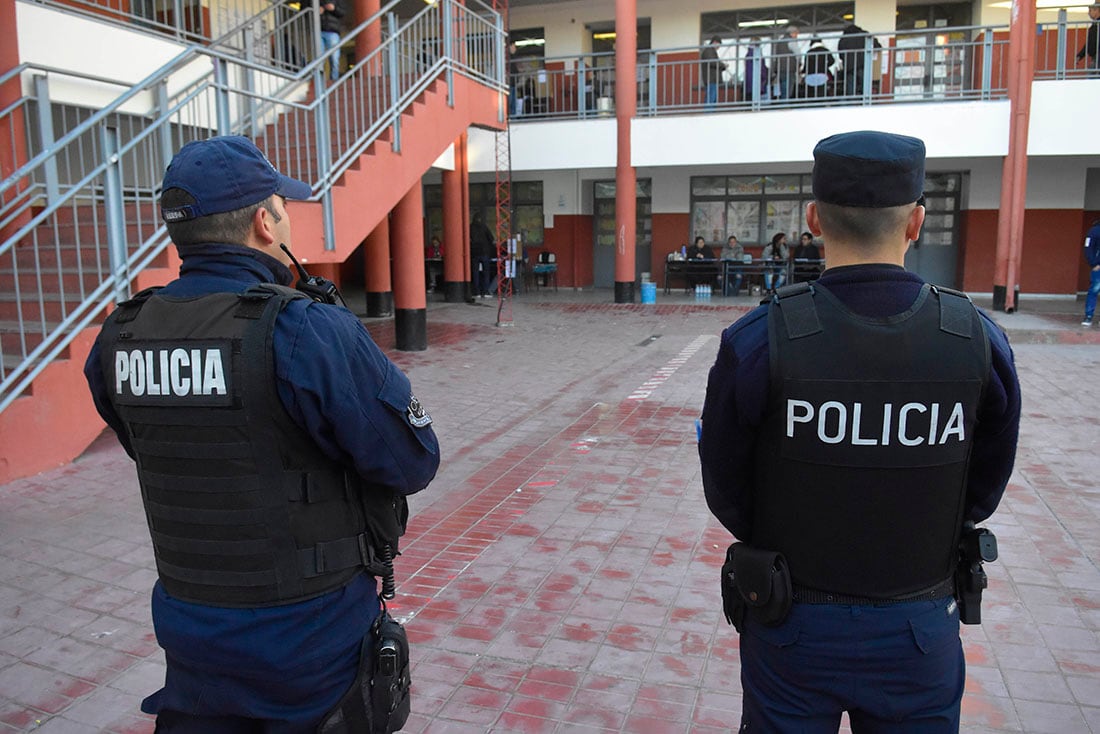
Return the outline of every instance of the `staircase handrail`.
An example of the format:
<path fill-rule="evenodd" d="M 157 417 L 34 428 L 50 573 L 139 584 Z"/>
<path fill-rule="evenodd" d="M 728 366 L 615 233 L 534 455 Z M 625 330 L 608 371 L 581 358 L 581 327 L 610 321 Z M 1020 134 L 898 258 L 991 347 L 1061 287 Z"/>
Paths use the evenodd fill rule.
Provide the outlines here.
<path fill-rule="evenodd" d="M 111 170 L 115 171 L 116 226 L 126 227 L 125 204 L 153 205 L 159 178 L 153 186 L 138 183 L 135 195 L 123 196 L 118 181 L 119 162 L 129 155 L 139 156 L 138 146 L 152 144 L 151 137 L 187 125 L 210 131 L 212 122 L 194 123 L 177 114 L 194 112 L 187 107 L 206 93 L 234 94 L 236 99 L 275 103 L 286 109 L 317 111 L 327 104 L 350 74 L 328 87 L 320 79 L 327 55 L 322 55 L 292 74 L 249 59 L 241 59 L 219 49 L 193 45 L 62 136 L 55 144 L 18 168 L 0 184 L 0 201 L 6 201 L 0 219 L 9 229 L 19 228 L 0 245 L 0 256 L 11 253 L 16 285 L 16 304 L 20 304 L 19 266 L 15 264 L 14 245 L 80 196 L 100 197 L 93 185 L 101 177 L 105 213 L 101 216 L 110 231 Z M 390 14 L 400 0 L 394 0 L 344 36 L 346 40 L 389 15 L 392 32 L 376 49 L 353 68 L 353 72 L 390 54 L 392 60 L 400 49 L 396 44 L 406 41 L 404 62 L 413 64 L 414 75 L 401 75 L 402 92 L 381 109 L 369 128 L 339 151 L 334 162 L 318 166 L 318 174 L 312 181 L 318 198 L 327 203 L 326 226 L 331 226 L 331 187 L 340 176 L 334 173 L 338 164 L 341 172 L 390 124 L 399 130 L 399 117 L 415 97 L 443 73 L 457 72 L 488 81 L 498 89 L 505 89 L 502 65 L 503 32 L 499 15 L 493 14 L 488 21 L 451 0 L 427 7 L 397 29 L 396 16 Z M 9 371 L 0 365 L 0 411 L 4 410 L 65 347 L 111 303 L 127 297 L 132 279 L 162 254 L 169 242 L 165 227 L 154 217 L 153 231 L 132 239 L 138 246 L 128 249 L 125 234 L 114 238 L 122 244 L 117 248 L 108 230 L 106 249 L 111 257 L 108 271 L 99 266 L 81 274 L 101 279 L 86 293 L 79 285 L 81 303 L 67 310 L 63 301 L 61 322 L 48 326 L 45 314 L 40 316 L 42 341 L 29 352 L 23 339 L 22 362 Z M 27 211 L 41 190 L 34 178 L 37 169 L 98 127 L 102 141 L 111 136 L 107 118 L 140 94 L 166 81 L 172 73 L 202 57 L 211 59 L 216 70 L 190 82 L 166 105 L 163 98 L 158 104 L 159 115 L 152 122 L 145 124 L 127 140 L 101 147 L 99 160 L 86 174 L 82 168 L 63 194 L 57 195 L 33 216 Z M 442 55 L 423 69 L 408 53 L 424 36 L 427 20 L 418 32 L 416 24 L 432 12 L 445 13 L 444 35 L 457 32 L 448 24 L 458 20 L 462 11 L 478 17 L 486 26 L 477 29 L 493 46 L 482 49 L 487 71 L 464 59 L 465 39 L 452 56 Z M 266 97 L 267 93 L 239 87 L 216 73 L 219 62 L 269 75 L 283 82 L 282 91 L 311 77 L 320 93 L 309 103 Z M 30 182 L 34 189 L 19 191 L 14 196 L 4 196 L 20 181 Z M 29 70 L 29 64 L 5 73 L 4 81 Z M 15 198 L 20 208 L 13 214 L 9 200 Z M 33 234 L 36 263 L 38 255 L 37 234 Z M 22 334 L 24 319 L 21 309 L 18 316 Z M 238 123 L 256 124 L 240 115 Z M 141 213 L 138 209 L 138 230 L 142 230 Z M 43 305 L 43 293 L 38 291 L 38 304 Z M 83 246 L 78 235 L 77 251 Z M 477 27 L 466 18 L 467 27 Z M 34 297 L 33 286 L 27 292 Z"/>

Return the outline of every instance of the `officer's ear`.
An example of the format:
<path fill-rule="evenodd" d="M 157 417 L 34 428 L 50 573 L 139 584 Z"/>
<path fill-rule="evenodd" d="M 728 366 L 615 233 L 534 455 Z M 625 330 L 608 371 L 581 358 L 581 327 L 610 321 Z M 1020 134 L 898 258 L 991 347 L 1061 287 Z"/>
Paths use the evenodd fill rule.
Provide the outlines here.
<path fill-rule="evenodd" d="M 822 233 L 820 223 L 819 213 L 816 206 L 816 202 L 812 201 L 807 204 L 806 218 L 808 229 L 815 237 L 820 237 Z"/>
<path fill-rule="evenodd" d="M 921 229 L 925 220 L 926 210 L 922 204 L 918 203 L 909 213 L 906 225 L 906 239 L 910 242 L 915 241 L 919 238 Z"/>
<path fill-rule="evenodd" d="M 278 238 L 278 235 L 275 230 L 275 225 L 278 221 L 272 213 L 267 207 L 261 205 L 256 210 L 251 221 L 251 233 L 257 239 L 260 244 L 269 245 L 273 245 Z"/>

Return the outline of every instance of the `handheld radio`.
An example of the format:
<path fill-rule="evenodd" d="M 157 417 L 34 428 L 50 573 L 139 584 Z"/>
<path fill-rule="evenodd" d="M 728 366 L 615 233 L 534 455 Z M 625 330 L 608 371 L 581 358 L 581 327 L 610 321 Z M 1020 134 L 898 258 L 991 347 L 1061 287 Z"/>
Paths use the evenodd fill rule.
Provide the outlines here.
<path fill-rule="evenodd" d="M 346 307 L 347 305 L 336 286 L 331 280 L 318 276 L 311 276 L 298 261 L 284 243 L 280 243 L 280 248 L 289 256 L 297 271 L 299 277 L 295 288 L 318 302 L 332 304 L 339 302 Z"/>

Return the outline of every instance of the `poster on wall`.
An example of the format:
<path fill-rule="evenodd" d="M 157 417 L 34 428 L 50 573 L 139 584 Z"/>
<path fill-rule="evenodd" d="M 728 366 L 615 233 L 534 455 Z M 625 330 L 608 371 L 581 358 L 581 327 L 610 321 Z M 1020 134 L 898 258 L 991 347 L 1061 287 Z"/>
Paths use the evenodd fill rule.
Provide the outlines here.
<path fill-rule="evenodd" d="M 767 215 L 765 227 L 765 237 L 769 242 L 773 235 L 780 232 L 785 233 L 790 237 L 800 230 L 802 221 L 802 208 L 799 200 L 775 200 L 767 202 Z"/>
<path fill-rule="evenodd" d="M 727 206 L 727 236 L 736 236 L 741 245 L 756 245 L 761 243 L 760 224 L 760 201 L 730 201 Z"/>
<path fill-rule="evenodd" d="M 692 238 L 702 236 L 709 243 L 724 243 L 726 227 L 724 202 L 718 201 L 698 201 L 694 203 L 692 227 Z"/>

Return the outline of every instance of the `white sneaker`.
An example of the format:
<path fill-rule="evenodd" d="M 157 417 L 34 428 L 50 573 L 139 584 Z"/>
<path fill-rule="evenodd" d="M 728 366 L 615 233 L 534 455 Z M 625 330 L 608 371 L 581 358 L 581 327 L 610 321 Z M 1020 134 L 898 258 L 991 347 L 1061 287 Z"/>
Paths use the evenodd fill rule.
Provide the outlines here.
<path fill-rule="evenodd" d="M 1081 322 L 1081 326 L 1086 327 L 1091 327 L 1092 325 L 1092 319 L 1086 319 Z"/>

